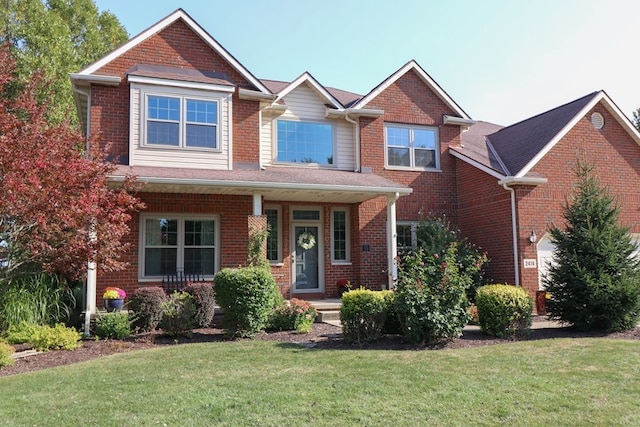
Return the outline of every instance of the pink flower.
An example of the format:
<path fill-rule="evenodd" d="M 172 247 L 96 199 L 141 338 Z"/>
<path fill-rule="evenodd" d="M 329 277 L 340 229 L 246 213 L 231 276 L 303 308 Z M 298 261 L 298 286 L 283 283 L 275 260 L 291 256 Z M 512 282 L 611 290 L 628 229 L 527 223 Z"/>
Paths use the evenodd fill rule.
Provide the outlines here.
<path fill-rule="evenodd" d="M 437 259 L 439 258 L 439 254 L 435 253 L 437 254 L 434 254 L 434 258 Z"/>
<path fill-rule="evenodd" d="M 445 263 L 447 262 L 442 262 L 441 267 L 443 268 L 441 269 L 446 269 L 447 264 Z"/>

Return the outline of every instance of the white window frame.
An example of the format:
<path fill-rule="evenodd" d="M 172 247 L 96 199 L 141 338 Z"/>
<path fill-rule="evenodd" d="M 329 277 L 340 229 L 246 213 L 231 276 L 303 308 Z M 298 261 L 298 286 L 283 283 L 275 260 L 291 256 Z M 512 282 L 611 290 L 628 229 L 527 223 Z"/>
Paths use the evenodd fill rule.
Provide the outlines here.
<path fill-rule="evenodd" d="M 402 246 L 397 246 L 397 249 L 404 249 L 415 248 L 418 246 L 417 231 L 418 226 L 418 222 L 412 221 L 397 221 L 396 223 L 396 227 L 401 226 L 410 226 L 411 230 L 411 245 L 410 247 Z M 397 230 L 396 228 L 396 232 L 397 234 Z"/>
<path fill-rule="evenodd" d="M 266 210 L 272 210 L 276 211 L 277 215 L 277 233 L 275 237 L 277 240 L 277 260 L 269 260 L 270 265 L 283 265 L 282 235 L 282 229 L 283 225 L 282 214 L 282 207 L 279 205 L 270 205 L 268 204 L 264 206 L 265 212 L 266 214 Z"/>
<path fill-rule="evenodd" d="M 138 110 L 140 131 L 139 132 L 139 145 L 145 149 L 203 151 L 218 153 L 222 152 L 223 143 L 222 138 L 223 119 L 222 112 L 225 101 L 230 95 L 224 92 L 193 89 L 180 87 L 166 87 L 146 85 L 135 85 L 135 88 L 140 90 L 140 105 Z M 178 146 L 173 145 L 151 144 L 147 144 L 147 123 L 148 101 L 148 96 L 154 96 L 174 98 L 180 98 L 181 114 L 180 121 L 179 142 Z M 187 100 L 214 102 L 217 104 L 216 131 L 216 148 L 190 146 L 186 146 L 186 104 Z"/>
<path fill-rule="evenodd" d="M 351 261 L 350 254 L 351 256 L 350 235 L 350 209 L 346 208 L 340 208 L 336 207 L 331 209 L 331 222 L 330 227 L 331 231 L 331 264 L 351 265 Z M 339 211 L 345 213 L 345 243 L 346 259 L 340 260 L 335 258 L 334 223 L 334 213 Z"/>
<path fill-rule="evenodd" d="M 385 161 L 385 166 L 387 169 L 420 171 L 440 171 L 440 141 L 439 128 L 435 126 L 414 125 L 397 123 L 384 123 L 384 137 L 385 145 L 384 149 Z M 387 139 L 387 128 L 407 129 L 409 132 L 409 138 L 410 144 L 408 148 L 410 155 L 410 166 L 389 165 L 388 157 L 389 147 Z M 434 152 L 435 165 L 431 167 L 415 166 L 415 149 L 413 145 L 413 130 L 427 130 L 435 132 L 435 145 Z"/>
<path fill-rule="evenodd" d="M 177 220 L 177 252 L 176 267 L 179 271 L 184 268 L 184 257 L 185 243 L 184 232 L 185 228 L 184 223 L 188 220 L 214 220 L 214 240 L 214 275 L 220 268 L 220 255 L 221 251 L 220 238 L 220 215 L 179 214 L 169 213 L 146 213 L 140 215 L 138 262 L 138 280 L 141 282 L 149 282 L 161 280 L 163 276 L 144 276 L 145 257 L 146 241 L 145 243 L 146 229 L 146 219 L 164 219 Z M 203 278 L 208 281 L 213 279 L 213 275 L 208 275 Z"/>
<path fill-rule="evenodd" d="M 272 123 L 272 136 L 274 142 L 272 146 L 273 151 L 272 154 L 273 161 L 275 164 L 288 165 L 293 165 L 303 167 L 309 166 L 319 168 L 337 168 L 337 131 L 335 123 L 327 121 L 312 120 L 306 119 L 299 119 L 291 117 L 279 117 L 281 118 L 274 119 Z M 331 164 L 317 163 L 293 162 L 278 160 L 278 121 L 293 122 L 308 123 L 322 125 L 327 125 L 331 126 L 332 140 L 332 153 L 333 161 Z"/>

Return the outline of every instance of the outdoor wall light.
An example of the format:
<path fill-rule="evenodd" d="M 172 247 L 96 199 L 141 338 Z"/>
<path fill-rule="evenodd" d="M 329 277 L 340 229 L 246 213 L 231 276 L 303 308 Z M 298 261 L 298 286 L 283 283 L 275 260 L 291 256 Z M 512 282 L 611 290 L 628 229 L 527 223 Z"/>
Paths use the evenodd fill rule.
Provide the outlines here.
<path fill-rule="evenodd" d="M 529 240 L 532 244 L 536 242 L 537 238 L 536 234 L 534 230 L 532 230 L 530 237 L 529 235 Z"/>

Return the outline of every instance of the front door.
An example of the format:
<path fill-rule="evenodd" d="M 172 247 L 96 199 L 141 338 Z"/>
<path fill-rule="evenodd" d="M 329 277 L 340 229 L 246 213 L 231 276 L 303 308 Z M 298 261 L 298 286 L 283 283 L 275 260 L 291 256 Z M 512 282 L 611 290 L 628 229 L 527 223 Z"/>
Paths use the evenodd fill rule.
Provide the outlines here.
<path fill-rule="evenodd" d="M 315 225 L 307 225 L 293 224 L 294 248 L 292 255 L 292 270 L 293 292 L 305 293 L 303 292 L 317 292 L 321 291 L 321 270 L 319 262 L 319 226 Z"/>

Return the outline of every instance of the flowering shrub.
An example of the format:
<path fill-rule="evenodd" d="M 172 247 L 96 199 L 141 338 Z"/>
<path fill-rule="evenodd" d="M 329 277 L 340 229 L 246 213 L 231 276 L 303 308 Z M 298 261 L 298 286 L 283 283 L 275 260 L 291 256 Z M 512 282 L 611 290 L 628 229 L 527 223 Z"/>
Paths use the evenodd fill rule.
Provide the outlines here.
<path fill-rule="evenodd" d="M 103 294 L 103 299 L 125 299 L 126 297 L 126 293 L 124 290 L 117 287 L 106 287 Z"/>
<path fill-rule="evenodd" d="M 307 301 L 294 298 L 277 306 L 270 314 L 268 324 L 268 329 L 273 331 L 294 330 L 300 333 L 309 333 L 317 316 L 317 311 L 313 305 Z"/>

